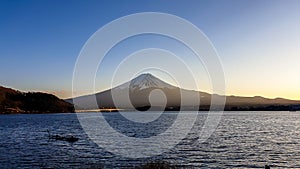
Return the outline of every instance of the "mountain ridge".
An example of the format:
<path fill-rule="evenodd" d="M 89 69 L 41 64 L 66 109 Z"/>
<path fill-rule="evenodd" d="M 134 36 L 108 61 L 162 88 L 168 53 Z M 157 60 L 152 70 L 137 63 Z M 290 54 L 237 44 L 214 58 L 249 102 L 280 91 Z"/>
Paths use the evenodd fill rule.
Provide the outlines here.
<path fill-rule="evenodd" d="M 94 105 L 89 104 L 89 100 L 94 99 L 94 95 L 87 95 L 74 98 L 83 104 L 77 108 L 89 109 L 106 108 L 116 108 L 113 98 L 118 101 L 117 107 L 121 109 L 145 109 L 156 106 L 158 110 L 166 106 L 165 110 L 176 110 L 180 109 L 180 105 L 187 110 L 210 110 L 212 96 L 217 97 L 226 97 L 225 110 L 271 110 L 278 111 L 282 110 L 289 111 L 300 110 L 300 101 L 281 98 L 272 99 L 259 96 L 250 97 L 236 96 L 224 96 L 216 94 L 210 94 L 205 92 L 183 89 L 169 84 L 156 77 L 149 73 L 145 74 L 142 74 L 122 84 L 107 90 L 95 93 L 97 103 L 99 107 L 93 107 Z M 199 107 L 196 107 L 192 104 L 181 105 L 181 94 L 186 96 L 191 95 L 199 95 L 200 100 Z M 150 92 L 155 91 L 155 88 L 162 92 L 167 101 L 165 104 L 159 99 L 162 95 L 158 93 L 156 98 L 152 99 L 152 103 L 148 96 L 154 95 Z M 192 99 L 187 98 L 188 102 L 196 102 Z M 72 104 L 72 98 L 66 100 Z M 219 107 L 223 107 L 220 104 Z M 129 96 L 125 97 L 129 94 Z"/>
<path fill-rule="evenodd" d="M 45 113 L 62 113 L 73 112 L 75 111 L 73 105 L 51 94 L 39 92 L 23 92 L 9 88 L 1 86 L 0 87 L 0 114 L 18 114 L 22 113 L 22 114 Z"/>

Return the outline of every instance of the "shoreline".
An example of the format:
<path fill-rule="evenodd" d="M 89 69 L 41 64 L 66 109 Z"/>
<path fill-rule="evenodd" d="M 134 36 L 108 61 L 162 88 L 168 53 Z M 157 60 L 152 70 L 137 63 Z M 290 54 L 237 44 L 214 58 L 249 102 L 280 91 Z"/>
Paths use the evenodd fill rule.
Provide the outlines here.
<path fill-rule="evenodd" d="M 131 109 L 121 109 L 103 110 L 94 109 L 90 110 L 81 110 L 74 112 L 38 112 L 16 113 L 6 113 L 0 112 L 0 116 L 3 115 L 23 115 L 38 114 L 43 115 L 43 114 L 47 115 L 52 114 L 67 114 L 86 113 L 105 113 L 124 112 L 132 112 L 134 111 L 139 112 L 139 111 Z M 296 111 L 280 110 L 252 110 L 254 111 L 248 110 L 236 110 L 238 111 L 230 110 L 223 110 L 223 112 L 283 112 L 296 113 L 300 112 L 300 111 Z M 210 110 L 183 110 L 181 111 L 192 112 L 196 111 L 201 112 L 207 112 Z M 177 112 L 180 110 L 164 110 L 164 112 Z M 151 110 L 151 112 L 160 112 L 162 111 L 156 110 Z M 221 112 L 218 110 L 211 110 L 211 112 Z M 148 111 L 144 111 L 142 112 L 146 112 Z"/>

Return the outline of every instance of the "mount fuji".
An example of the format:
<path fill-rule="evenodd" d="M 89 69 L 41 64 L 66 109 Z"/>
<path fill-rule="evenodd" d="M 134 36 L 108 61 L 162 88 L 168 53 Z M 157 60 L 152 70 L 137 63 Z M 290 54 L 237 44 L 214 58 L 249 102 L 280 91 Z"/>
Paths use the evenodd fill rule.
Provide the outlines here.
<path fill-rule="evenodd" d="M 226 98 L 225 110 L 269 110 L 273 111 L 280 110 L 300 110 L 300 101 L 284 99 L 282 98 L 271 99 L 258 96 L 251 97 L 229 96 L 225 96 L 198 91 L 182 89 L 178 87 L 171 85 L 148 73 L 146 74 L 142 74 L 127 82 L 108 90 L 103 91 L 92 95 L 87 95 L 65 100 L 72 103 L 74 103 L 77 109 L 88 109 L 115 108 L 129 110 L 137 109 L 146 110 L 150 107 L 152 108 L 170 110 L 179 110 L 180 108 L 184 108 L 184 110 L 209 110 L 212 96 L 217 98 L 219 97 Z M 185 100 L 184 105 L 180 100 L 184 96 Z M 201 100 L 194 99 L 196 95 Z M 95 97 L 97 103 L 95 105 Z M 75 104 L 80 102 L 80 105 Z M 75 103 L 73 99 L 77 100 Z"/>
<path fill-rule="evenodd" d="M 178 87 L 169 84 L 152 75 L 148 73 L 146 74 L 142 74 L 127 82 L 108 90 L 103 91 L 95 94 L 96 95 L 88 95 L 75 98 L 81 105 L 74 105 L 82 109 L 114 108 L 125 109 L 129 110 L 136 109 L 147 109 L 147 107 L 153 106 L 159 109 L 166 107 L 172 109 L 177 108 L 181 105 L 181 99 L 182 95 L 191 96 L 196 94 L 198 97 L 201 93 L 201 102 L 205 103 L 204 102 L 204 97 L 208 106 L 210 102 L 210 95 L 207 93 L 189 90 L 182 89 Z M 193 98 L 187 98 L 187 103 L 183 106 L 189 107 L 193 107 L 200 102 L 195 102 Z M 97 106 L 99 107 L 95 107 L 95 104 L 90 104 L 94 102 L 96 96 Z M 72 102 L 71 98 L 66 100 L 69 102 Z M 198 107 L 195 108 L 198 109 Z"/>

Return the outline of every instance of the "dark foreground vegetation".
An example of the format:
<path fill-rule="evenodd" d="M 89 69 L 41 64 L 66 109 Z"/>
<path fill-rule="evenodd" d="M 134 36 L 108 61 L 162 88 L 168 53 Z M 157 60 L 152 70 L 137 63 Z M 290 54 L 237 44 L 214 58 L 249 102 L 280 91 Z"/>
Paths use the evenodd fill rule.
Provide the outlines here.
<path fill-rule="evenodd" d="M 176 167 L 175 165 L 165 161 L 152 161 L 148 162 L 145 162 L 145 164 L 142 164 L 138 166 L 129 168 L 127 169 L 178 169 L 181 167 Z M 105 167 L 91 167 L 93 168 L 89 168 L 92 169 L 105 169 Z M 191 169 L 193 169 L 192 167 Z"/>
<path fill-rule="evenodd" d="M 134 169 L 179 169 L 179 168 L 175 166 L 170 163 L 163 161 L 158 161 L 154 162 L 149 162 L 140 166 L 139 166 Z"/>

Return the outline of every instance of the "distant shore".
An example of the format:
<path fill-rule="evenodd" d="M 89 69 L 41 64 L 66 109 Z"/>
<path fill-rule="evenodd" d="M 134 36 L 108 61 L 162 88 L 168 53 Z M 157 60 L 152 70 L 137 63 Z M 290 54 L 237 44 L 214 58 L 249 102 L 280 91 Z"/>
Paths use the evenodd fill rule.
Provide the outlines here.
<path fill-rule="evenodd" d="M 123 111 L 126 109 L 122 109 L 110 108 L 106 108 L 104 109 L 86 109 L 78 110 L 74 111 L 77 113 L 92 112 L 114 112 Z"/>
<path fill-rule="evenodd" d="M 0 112 L 0 115 L 8 115 L 25 114 L 62 114 L 60 113 L 66 114 L 83 113 L 105 113 L 122 112 L 131 112 L 136 111 L 138 110 L 128 109 L 87 109 L 85 110 L 77 110 L 74 112 Z M 289 112 L 299 112 L 299 111 L 281 110 L 223 110 L 225 112 L 256 112 L 265 111 L 265 112 L 269 111 L 273 111 L 280 112 L 278 111 Z M 188 112 L 191 111 L 195 111 L 206 112 L 211 111 L 209 110 L 181 110 L 184 111 Z M 177 111 L 181 111 L 179 110 L 165 110 L 164 111 L 168 112 Z M 210 110 L 215 112 L 222 111 L 220 110 Z M 151 110 L 153 112 L 158 111 L 160 110 Z"/>

